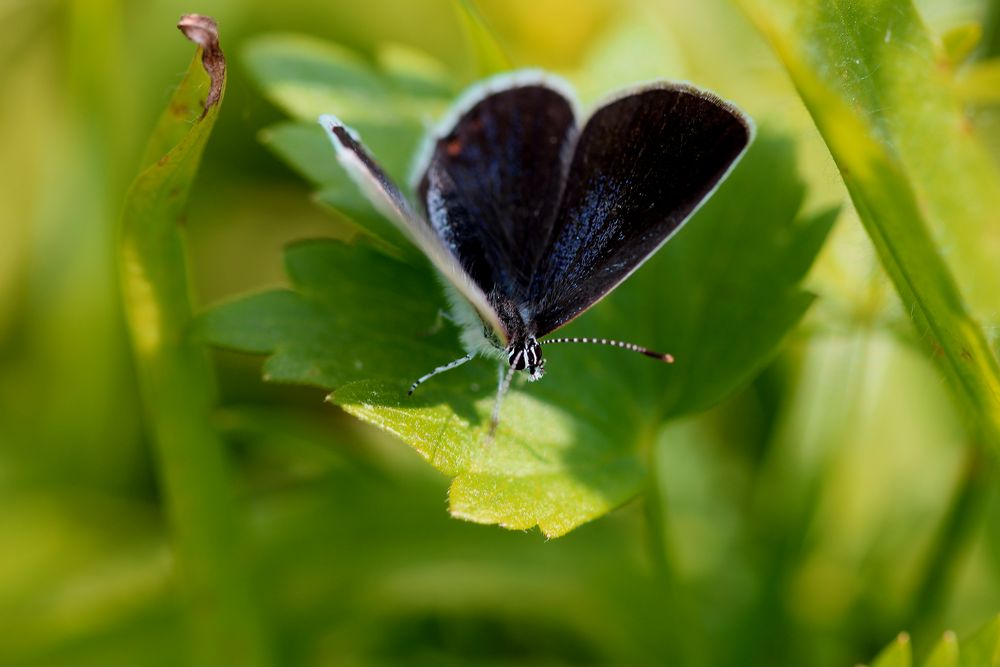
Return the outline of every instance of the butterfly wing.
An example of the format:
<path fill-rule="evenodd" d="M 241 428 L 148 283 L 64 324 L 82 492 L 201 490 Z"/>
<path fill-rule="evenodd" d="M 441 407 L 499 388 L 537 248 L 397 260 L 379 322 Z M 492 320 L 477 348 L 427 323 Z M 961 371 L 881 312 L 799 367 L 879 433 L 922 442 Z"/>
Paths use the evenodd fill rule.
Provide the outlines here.
<path fill-rule="evenodd" d="M 598 108 L 587 121 L 577 141 L 560 207 L 555 219 L 543 261 L 529 288 L 529 321 L 538 336 L 546 335 L 578 316 L 612 290 L 673 235 L 728 174 L 752 139 L 752 123 L 740 111 L 709 93 L 681 84 L 656 84 L 616 98 Z"/>
<path fill-rule="evenodd" d="M 430 224 L 479 287 L 488 294 L 495 290 L 512 303 L 522 303 L 554 220 L 576 132 L 574 105 L 569 86 L 552 76 L 533 71 L 524 71 L 493 78 L 468 91 L 433 135 L 417 165 L 415 189 Z"/>
<path fill-rule="evenodd" d="M 463 268 L 458 259 L 415 211 L 398 187 L 365 149 L 355 134 L 334 116 L 324 115 L 319 120 L 337 151 L 338 159 L 347 172 L 377 209 L 399 227 L 404 234 L 426 255 L 438 270 L 448 281 L 472 306 L 483 322 L 490 326 L 504 345 L 509 335 L 483 291 Z"/>

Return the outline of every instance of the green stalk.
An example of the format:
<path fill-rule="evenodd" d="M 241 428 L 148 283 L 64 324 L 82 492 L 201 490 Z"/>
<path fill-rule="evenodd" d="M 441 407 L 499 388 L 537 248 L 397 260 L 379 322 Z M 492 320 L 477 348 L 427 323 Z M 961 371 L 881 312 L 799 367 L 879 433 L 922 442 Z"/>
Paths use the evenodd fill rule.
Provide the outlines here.
<path fill-rule="evenodd" d="M 663 664 L 695 667 L 706 663 L 700 648 L 707 645 L 697 610 L 678 575 L 675 559 L 669 537 L 669 519 L 666 510 L 666 499 L 659 473 L 658 444 L 655 436 L 649 439 L 647 450 L 648 488 L 643 497 L 648 549 L 653 569 L 654 583 L 662 612 L 659 622 L 670 654 L 661 657 Z"/>
<path fill-rule="evenodd" d="M 780 28 L 770 15 L 770 5 L 753 0 L 738 0 L 783 64 L 838 167 L 861 222 L 927 350 L 948 379 L 954 397 L 971 429 L 1000 461 L 1000 365 L 981 325 L 977 322 L 965 300 L 954 275 L 932 237 L 925 192 L 917 190 L 921 183 L 912 181 L 895 151 L 882 142 L 869 122 L 812 67 L 795 35 Z"/>
<path fill-rule="evenodd" d="M 911 616 L 905 626 L 919 642 L 927 642 L 937 635 L 935 625 L 958 572 L 962 557 L 966 554 L 978 527 L 993 481 L 989 464 L 982 447 L 974 443 L 968 447 L 964 469 L 945 516 L 935 535 L 909 608 Z M 918 645 L 918 652 L 924 647 Z"/>
<path fill-rule="evenodd" d="M 190 612 L 196 665 L 263 667 L 271 662 L 244 565 L 238 514 L 223 442 L 211 425 L 210 415 L 215 403 L 214 375 L 206 351 L 188 338 L 192 312 L 181 224 L 187 196 L 218 113 L 225 86 L 225 65 L 214 20 L 190 14 L 178 26 L 200 49 L 152 135 L 146 155 L 146 167 L 135 180 L 126 199 L 119 247 L 123 300 L 145 412 L 166 497 L 173 536 L 179 584 Z"/>

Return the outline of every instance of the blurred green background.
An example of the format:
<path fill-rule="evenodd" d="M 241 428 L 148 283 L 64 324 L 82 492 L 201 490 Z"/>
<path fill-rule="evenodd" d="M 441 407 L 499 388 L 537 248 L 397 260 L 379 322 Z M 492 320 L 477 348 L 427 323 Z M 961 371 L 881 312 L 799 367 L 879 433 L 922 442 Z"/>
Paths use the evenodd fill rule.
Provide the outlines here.
<path fill-rule="evenodd" d="M 213 353 L 222 393 L 214 424 L 226 437 L 247 544 L 243 556 L 275 665 L 655 664 L 700 665 L 849 665 L 869 659 L 901 630 L 912 630 L 919 654 L 949 628 L 967 635 L 1000 609 L 1000 514 L 991 466 L 966 431 L 938 371 L 905 333 L 906 317 L 851 208 L 835 166 L 783 70 L 742 12 L 727 1 L 479 0 L 481 14 L 517 66 L 543 66 L 571 76 L 587 100 L 633 81 L 659 77 L 690 80 L 739 102 L 755 119 L 792 137 L 812 210 L 843 203 L 844 210 L 807 282 L 820 299 L 762 374 L 718 408 L 671 425 L 659 440 L 669 569 L 654 568 L 641 500 L 556 540 L 456 521 L 445 510 L 446 481 L 407 447 L 323 403 L 323 391 L 262 384 L 259 358 L 226 352 Z M 259 132 L 285 116 L 262 95 L 245 66 L 243 46 L 264 33 L 292 31 L 336 42 L 371 58 L 389 43 L 424 51 L 460 82 L 476 74 L 459 14 L 447 0 L 338 2 L 204 0 L 198 7 L 165 0 L 3 0 L 0 4 L 0 417 L 0 665 L 189 665 L 187 609 L 172 556 L 155 462 L 147 437 L 118 297 L 114 244 L 118 215 L 148 134 L 191 58 L 192 48 L 173 28 L 181 12 L 196 11 L 216 17 L 231 67 L 227 96 L 193 193 L 186 228 L 197 305 L 284 283 L 281 254 L 284 243 L 305 237 L 347 237 L 352 228 L 313 201 L 310 187 L 261 144 Z M 997 56 L 1000 19 L 997 2 L 928 0 L 917 5 L 938 45 L 971 21 L 983 24 L 979 57 Z M 985 104 L 969 111 L 986 146 L 1000 147 L 996 108 Z"/>

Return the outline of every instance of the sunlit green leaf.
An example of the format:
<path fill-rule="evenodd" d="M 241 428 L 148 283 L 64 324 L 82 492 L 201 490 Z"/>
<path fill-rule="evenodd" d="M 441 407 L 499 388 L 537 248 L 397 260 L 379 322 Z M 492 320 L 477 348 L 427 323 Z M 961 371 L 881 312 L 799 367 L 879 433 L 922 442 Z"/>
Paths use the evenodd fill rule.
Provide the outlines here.
<path fill-rule="evenodd" d="M 983 627 L 960 643 L 952 632 L 946 632 L 934 647 L 923 663 L 923 667 L 997 667 L 1000 663 L 1000 617 L 996 617 Z M 912 651 L 909 637 L 904 633 L 882 651 L 873 663 L 871 667 L 909 667 L 912 663 Z"/>
<path fill-rule="evenodd" d="M 959 65 L 969 58 L 978 45 L 982 37 L 982 28 L 979 23 L 969 22 L 950 28 L 941 38 L 941 44 L 944 55 L 950 65 L 954 67 Z"/>
<path fill-rule="evenodd" d="M 923 664 L 923 667 L 959 667 L 959 649 L 957 640 L 953 632 L 946 632 L 934 647 L 927 659 Z"/>
<path fill-rule="evenodd" d="M 958 663 L 960 667 L 1000 667 L 1000 616 L 993 618 L 989 623 L 967 639 L 961 642 L 959 651 L 960 659 Z"/>
<path fill-rule="evenodd" d="M 870 667 L 911 667 L 912 663 L 912 651 L 909 636 L 902 634 L 891 644 L 876 658 Z"/>
<path fill-rule="evenodd" d="M 493 362 L 478 360 L 428 383 L 409 399 L 405 388 L 419 375 L 462 354 L 452 327 L 435 332 L 436 314 L 445 305 L 439 288 L 426 266 L 411 267 L 367 247 L 325 242 L 294 245 L 286 259 L 295 290 L 255 296 L 210 310 L 201 325 L 215 344 L 271 354 L 264 371 L 271 380 L 311 384 L 332 390 L 332 400 L 351 413 L 399 436 L 454 480 L 450 494 L 451 512 L 466 519 L 524 529 L 538 524 L 547 535 L 558 535 L 615 507 L 638 493 L 644 480 L 642 456 L 664 419 L 701 409 L 717 402 L 760 368 L 809 305 L 811 297 L 796 286 L 814 258 L 833 219 L 832 212 L 804 218 L 799 215 L 805 189 L 796 178 L 790 144 L 765 136 L 751 149 L 744 162 L 686 229 L 611 297 L 566 330 L 574 333 L 625 338 L 673 352 L 678 361 L 670 367 L 609 349 L 553 348 L 547 353 L 549 373 L 541 383 L 516 385 L 504 407 L 495 442 L 486 437 L 498 372 Z"/>
<path fill-rule="evenodd" d="M 1000 104 L 1000 58 L 994 58 L 971 64 L 960 73 L 955 83 L 955 93 L 963 101 L 975 104 Z"/>

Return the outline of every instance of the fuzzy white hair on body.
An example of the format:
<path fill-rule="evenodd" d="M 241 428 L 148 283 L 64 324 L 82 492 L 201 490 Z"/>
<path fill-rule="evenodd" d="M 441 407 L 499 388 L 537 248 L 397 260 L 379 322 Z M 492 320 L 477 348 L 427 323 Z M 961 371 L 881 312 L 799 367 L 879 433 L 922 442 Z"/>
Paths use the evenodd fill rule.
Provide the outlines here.
<path fill-rule="evenodd" d="M 504 350 L 493 344 L 484 333 L 484 323 L 475 310 L 458 290 L 451 283 L 446 277 L 438 273 L 438 277 L 443 287 L 453 321 L 460 330 L 460 340 L 463 348 L 469 355 L 480 356 L 487 358 L 501 360 L 505 359 Z"/>

